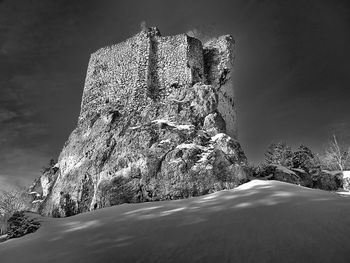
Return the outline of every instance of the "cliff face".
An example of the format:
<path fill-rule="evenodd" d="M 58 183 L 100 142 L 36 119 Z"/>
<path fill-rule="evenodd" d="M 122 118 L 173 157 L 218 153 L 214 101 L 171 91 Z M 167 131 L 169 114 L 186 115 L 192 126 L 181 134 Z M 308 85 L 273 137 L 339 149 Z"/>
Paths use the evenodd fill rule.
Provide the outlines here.
<path fill-rule="evenodd" d="M 162 37 L 155 27 L 138 34 L 122 43 L 101 49 L 91 55 L 87 73 L 78 124 L 65 144 L 54 170 L 53 168 L 40 179 L 43 194 L 40 209 L 44 214 L 62 216 L 125 202 L 136 202 L 182 198 L 234 187 L 246 181 L 246 174 L 244 170 L 246 158 L 237 140 L 235 107 L 231 75 L 233 64 L 233 39 L 229 36 L 224 36 L 203 44 L 198 40 L 185 35 Z"/>

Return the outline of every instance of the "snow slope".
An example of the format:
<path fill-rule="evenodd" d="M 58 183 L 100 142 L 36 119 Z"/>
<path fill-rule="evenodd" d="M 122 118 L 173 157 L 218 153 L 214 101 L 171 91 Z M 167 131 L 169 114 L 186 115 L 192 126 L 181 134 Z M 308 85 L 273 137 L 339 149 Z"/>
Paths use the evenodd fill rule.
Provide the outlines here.
<path fill-rule="evenodd" d="M 350 198 L 319 190 L 314 190 L 290 184 L 274 181 L 264 181 L 254 180 L 233 190 L 223 191 L 205 196 L 183 200 L 135 204 L 126 204 L 62 219 L 42 218 L 42 226 L 37 232 L 18 239 L 14 239 L 0 244 L 0 263 L 12 262 L 16 263 L 27 262 L 143 262 L 236 262 L 299 262 L 333 262 L 350 262 Z"/>

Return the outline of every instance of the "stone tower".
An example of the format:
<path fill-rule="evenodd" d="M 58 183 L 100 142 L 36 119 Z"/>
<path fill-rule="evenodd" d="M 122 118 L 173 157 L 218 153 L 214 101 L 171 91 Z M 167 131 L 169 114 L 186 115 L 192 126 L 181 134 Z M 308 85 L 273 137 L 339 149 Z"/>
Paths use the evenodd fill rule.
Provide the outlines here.
<path fill-rule="evenodd" d="M 244 170 L 246 158 L 237 139 L 236 115 L 231 75 L 233 68 L 233 41 L 231 36 L 223 36 L 203 44 L 197 39 L 184 34 L 163 37 L 156 27 L 141 32 L 121 43 L 100 49 L 91 55 L 88 67 L 77 127 L 71 134 L 62 151 L 55 169 L 41 177 L 42 195 L 40 209 L 44 214 L 66 216 L 68 202 L 72 213 L 78 213 L 101 207 L 127 202 L 136 202 L 182 198 L 234 187 L 247 180 Z"/>

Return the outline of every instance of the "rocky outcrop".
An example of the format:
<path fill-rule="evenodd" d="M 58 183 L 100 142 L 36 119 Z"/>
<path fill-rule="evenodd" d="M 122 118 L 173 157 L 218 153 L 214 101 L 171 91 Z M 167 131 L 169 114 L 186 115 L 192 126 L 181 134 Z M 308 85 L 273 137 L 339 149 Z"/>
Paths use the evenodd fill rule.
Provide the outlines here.
<path fill-rule="evenodd" d="M 276 164 L 272 179 L 284 182 L 296 184 L 300 184 L 300 177 L 293 171 L 283 166 L 277 165 Z"/>
<path fill-rule="evenodd" d="M 295 168 L 287 167 L 280 165 L 272 165 L 272 164 L 264 167 L 264 171 L 257 175 L 262 179 L 269 180 L 275 180 L 294 184 L 306 187 L 312 188 L 314 182 L 311 174 L 308 173 L 304 170 L 300 168 Z"/>
<path fill-rule="evenodd" d="M 300 168 L 291 168 L 290 170 L 294 172 L 299 178 L 299 180 L 298 184 L 305 187 L 312 188 L 313 186 L 313 182 L 312 175 L 308 173 L 304 170 Z"/>
<path fill-rule="evenodd" d="M 162 37 L 155 27 L 140 33 L 122 43 L 101 49 L 91 55 L 86 78 L 78 125 L 71 134 L 60 155 L 54 172 L 48 176 L 44 174 L 41 183 L 44 187 L 41 208 L 42 213 L 49 215 L 64 216 L 125 202 L 139 202 L 182 198 L 204 194 L 223 189 L 232 188 L 248 180 L 245 169 L 246 158 L 237 138 L 236 116 L 231 75 L 233 67 L 233 39 L 229 36 L 224 36 L 203 44 L 197 39 L 184 35 Z"/>

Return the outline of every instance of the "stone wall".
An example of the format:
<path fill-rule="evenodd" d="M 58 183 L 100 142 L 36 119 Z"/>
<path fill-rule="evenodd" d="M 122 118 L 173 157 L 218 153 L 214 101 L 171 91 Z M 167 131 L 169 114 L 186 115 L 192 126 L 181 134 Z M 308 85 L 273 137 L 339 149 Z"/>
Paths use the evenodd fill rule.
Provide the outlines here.
<path fill-rule="evenodd" d="M 232 78 L 234 58 L 234 42 L 231 36 L 227 35 L 210 41 L 204 44 L 204 70 L 207 83 L 213 86 L 218 90 L 219 100 L 218 110 L 222 117 L 226 123 L 226 133 L 237 140 L 237 125 L 236 108 L 234 104 L 234 90 Z"/>
<path fill-rule="evenodd" d="M 168 90 L 168 92 L 161 92 L 162 94 L 167 96 L 171 89 L 182 86 L 188 86 L 196 82 L 203 81 L 197 75 L 198 70 L 203 77 L 203 62 L 202 47 L 200 41 L 191 38 L 184 34 L 167 37 L 156 37 L 154 40 L 154 57 L 155 55 L 154 64 L 152 70 L 156 80 L 157 86 L 162 90 Z"/>
<path fill-rule="evenodd" d="M 100 49 L 91 55 L 88 68 L 79 118 L 79 122 L 82 123 L 86 120 L 90 121 L 96 115 L 110 110 L 114 111 L 119 108 L 127 109 L 136 107 L 141 108 L 146 105 L 134 105 L 135 102 L 130 100 L 132 94 L 137 93 L 137 99 L 147 105 L 148 98 L 155 100 L 160 96 L 168 96 L 172 89 L 182 86 L 188 86 L 200 81 L 204 82 L 203 51 L 201 42 L 184 34 L 173 36 L 162 37 L 157 29 L 152 29 L 149 31 L 143 31 L 122 43 Z M 129 110 L 124 114 L 132 114 Z"/>
<path fill-rule="evenodd" d="M 127 100 L 129 93 L 133 91 L 130 87 L 134 87 L 138 79 L 140 58 L 147 56 L 147 46 L 145 49 L 142 42 L 148 40 L 141 35 L 143 34 L 139 34 L 122 43 L 100 49 L 91 55 L 87 72 L 80 112 L 79 121 L 91 118 L 91 114 L 98 112 L 109 105 L 113 105 L 110 107 L 118 108 L 118 104 L 122 103 Z M 141 54 L 141 52 L 146 52 L 146 54 Z"/>

